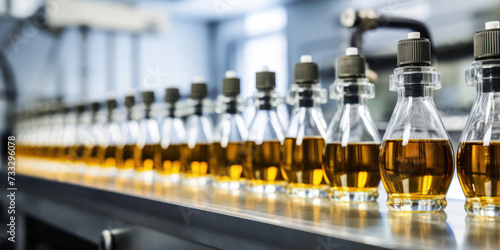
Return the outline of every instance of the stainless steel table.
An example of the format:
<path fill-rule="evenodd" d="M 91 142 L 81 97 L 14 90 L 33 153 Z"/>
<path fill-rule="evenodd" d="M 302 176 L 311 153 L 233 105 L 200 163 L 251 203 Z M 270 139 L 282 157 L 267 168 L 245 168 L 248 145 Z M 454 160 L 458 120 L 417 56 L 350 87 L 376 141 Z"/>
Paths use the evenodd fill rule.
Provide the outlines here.
<path fill-rule="evenodd" d="M 98 245 L 101 232 L 107 229 L 121 241 L 126 238 L 126 247 L 119 249 L 161 249 L 167 245 L 175 249 L 211 248 L 234 249 L 375 249 L 380 248 L 415 249 L 500 249 L 500 221 L 479 219 L 466 215 L 463 208 L 463 201 L 450 200 L 445 212 L 430 214 L 405 214 L 389 213 L 385 203 L 385 192 L 381 192 L 378 203 L 358 204 L 336 204 L 325 198 L 312 200 L 292 199 L 283 194 L 265 196 L 252 194 L 242 190 L 230 192 L 217 190 L 209 187 L 200 188 L 184 187 L 178 185 L 167 188 L 162 195 L 139 196 L 110 189 L 99 189 L 18 175 L 17 180 L 17 209 L 23 214 L 31 216 Z"/>

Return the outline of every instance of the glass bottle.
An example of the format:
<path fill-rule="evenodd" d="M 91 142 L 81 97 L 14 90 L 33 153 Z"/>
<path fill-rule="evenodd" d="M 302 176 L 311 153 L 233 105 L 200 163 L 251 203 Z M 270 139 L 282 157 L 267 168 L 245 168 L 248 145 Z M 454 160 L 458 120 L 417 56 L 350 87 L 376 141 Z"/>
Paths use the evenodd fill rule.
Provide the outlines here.
<path fill-rule="evenodd" d="M 156 171 L 160 168 L 161 162 L 161 150 L 160 139 L 161 139 L 159 127 L 157 120 L 152 116 L 152 107 L 155 101 L 155 96 L 153 91 L 142 91 L 142 104 L 143 102 L 142 110 L 143 116 L 139 122 L 139 134 L 137 138 L 137 143 L 134 154 L 135 160 L 135 168 L 136 174 L 134 180 L 134 192 L 138 194 L 152 194 Z"/>
<path fill-rule="evenodd" d="M 83 178 L 83 182 L 87 185 L 93 186 L 97 184 L 97 181 L 99 173 L 100 164 L 99 155 L 99 151 L 100 145 L 102 145 L 105 134 L 102 125 L 102 120 L 99 113 L 101 106 L 100 102 L 95 101 L 90 104 L 90 119 L 89 130 L 85 138 L 81 138 L 84 140 L 85 147 L 82 158 L 83 161 L 86 166 L 85 172 Z"/>
<path fill-rule="evenodd" d="M 135 96 L 132 94 L 125 97 L 125 106 L 126 110 L 125 119 L 119 124 L 121 137 L 117 145 L 116 156 L 116 163 L 118 171 L 117 177 L 115 179 L 115 188 L 124 191 L 133 191 L 133 181 L 135 174 L 135 162 L 134 153 L 139 133 L 139 124 L 133 115 L 134 114 L 135 100 Z"/>
<path fill-rule="evenodd" d="M 500 38 L 500 21 L 486 22 L 485 29 L 477 32 L 474 36 L 474 55 L 475 61 L 466 72 L 466 85 L 475 86 L 477 93 L 471 112 L 461 137 L 457 155 L 457 173 L 466 198 L 465 209 L 471 215 L 500 217 L 500 160 L 496 157 L 500 157 L 500 118 L 499 114 L 500 106 L 500 46 L 498 42 Z"/>
<path fill-rule="evenodd" d="M 76 131 L 75 140 L 73 145 L 70 150 L 69 155 L 70 161 L 72 165 L 72 171 L 69 172 L 68 180 L 73 183 L 82 183 L 84 174 L 86 169 L 86 165 L 83 158 L 88 143 L 93 141 L 93 137 L 90 132 L 90 112 L 85 110 L 88 108 L 82 102 L 76 105 L 77 118 L 76 119 Z"/>
<path fill-rule="evenodd" d="M 55 103 L 53 108 L 51 121 L 50 144 L 51 142 L 50 148 L 50 152 L 48 155 L 49 159 L 52 163 L 58 162 L 64 158 L 63 151 L 64 153 L 64 141 L 63 143 L 64 135 L 64 122 L 66 114 L 66 109 L 62 103 Z"/>
<path fill-rule="evenodd" d="M 256 73 L 256 84 L 257 92 L 254 96 L 254 102 L 257 110 L 253 119 L 249 127 L 248 139 L 245 143 L 245 155 L 246 161 L 244 166 L 247 170 L 249 180 L 247 184 L 247 189 L 252 192 L 257 193 L 265 193 L 282 192 L 286 190 L 286 182 L 283 177 L 280 167 L 281 155 L 281 149 L 284 139 L 284 133 L 278 116 L 276 110 L 278 103 L 279 96 L 274 90 L 276 85 L 275 80 L 275 72 L 270 72 L 266 66 L 262 71 Z"/>
<path fill-rule="evenodd" d="M 295 105 L 286 135 L 282 149 L 282 162 L 281 169 L 285 179 L 288 183 L 288 191 L 290 195 L 298 197 L 307 197 L 311 198 L 323 196 L 327 196 L 328 187 L 325 180 L 322 169 L 325 132 L 326 126 L 321 109 L 319 105 L 326 100 L 326 90 L 322 88 L 318 82 L 319 72 L 317 64 L 312 62 L 311 56 L 301 56 L 301 62 L 295 65 L 294 74 L 296 86 L 290 94 L 289 100 L 291 104 Z"/>
<path fill-rule="evenodd" d="M 221 189 L 233 190 L 245 186 L 247 174 L 243 167 L 244 163 L 243 147 L 243 143 L 247 136 L 248 132 L 240 112 L 242 107 L 242 101 L 240 95 L 240 79 L 236 77 L 235 71 L 227 71 L 222 82 L 222 94 L 218 99 L 218 107 L 222 113 L 220 116 L 214 132 L 214 141 L 211 146 L 211 161 L 210 165 L 215 176 L 214 186 Z"/>
<path fill-rule="evenodd" d="M 186 135 L 181 150 L 181 162 L 183 169 L 183 184 L 193 186 L 204 185 L 211 181 L 213 177 L 209 167 L 210 161 L 210 146 L 213 141 L 213 136 L 212 132 L 213 124 L 208 114 L 210 106 L 210 102 L 207 98 L 207 85 L 201 77 L 196 77 L 191 86 L 191 96 L 187 101 L 189 116 L 186 123 Z"/>
<path fill-rule="evenodd" d="M 398 67 L 390 77 L 390 91 L 398 91 L 398 101 L 390 120 L 380 150 L 380 171 L 382 180 L 388 195 L 387 204 L 391 210 L 414 212 L 434 212 L 443 210 L 447 203 L 445 197 L 453 176 L 454 159 L 450 140 L 433 102 L 433 90 L 441 87 L 441 77 L 431 65 L 431 46 L 429 40 L 425 38 L 421 38 L 418 32 L 408 33 L 408 39 L 399 41 L 398 46 Z"/>
<path fill-rule="evenodd" d="M 161 143 L 161 163 L 158 170 L 158 185 L 155 184 L 155 194 L 162 194 L 163 188 L 176 183 L 180 182 L 181 162 L 181 147 L 186 133 L 183 122 L 178 116 L 179 115 L 177 109 L 180 98 L 179 89 L 174 87 L 167 88 L 165 93 L 166 115 L 162 123 L 161 136 L 162 134 Z"/>
<path fill-rule="evenodd" d="M 327 130 L 326 145 L 323 164 L 326 180 L 332 188 L 332 200 L 348 202 L 360 202 L 375 201 L 378 196 L 377 188 L 380 182 L 379 161 L 379 150 L 381 141 L 374 121 L 366 104 L 366 99 L 375 98 L 375 91 L 374 84 L 370 83 L 365 74 L 365 58 L 358 54 L 357 48 L 346 48 L 346 55 L 339 57 L 338 62 L 338 78 L 330 87 L 330 94 L 332 99 L 338 99 L 337 110 Z"/>
<path fill-rule="evenodd" d="M 58 151 L 58 160 L 62 168 L 58 172 L 58 181 L 68 181 L 69 173 L 74 170 L 70 157 L 71 149 L 75 143 L 76 137 L 76 122 L 77 116 L 75 108 L 65 105 L 63 108 L 64 117 L 63 118 L 63 122 L 64 124 L 61 131 L 61 147 Z"/>
<path fill-rule="evenodd" d="M 106 102 L 106 122 L 101 126 L 102 132 L 102 140 L 101 138 L 98 151 L 99 165 L 99 170 L 97 182 L 97 186 L 107 187 L 111 187 L 117 174 L 117 169 L 116 156 L 117 146 L 121 138 L 121 133 L 119 124 L 116 121 L 116 114 L 117 102 L 115 98 L 109 98 Z"/>

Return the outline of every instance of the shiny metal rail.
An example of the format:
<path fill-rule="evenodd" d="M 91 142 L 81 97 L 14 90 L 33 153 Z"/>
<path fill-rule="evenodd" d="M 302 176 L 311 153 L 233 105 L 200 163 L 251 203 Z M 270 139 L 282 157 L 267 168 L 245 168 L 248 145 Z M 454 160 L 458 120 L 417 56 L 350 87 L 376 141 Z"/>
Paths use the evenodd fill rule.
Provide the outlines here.
<path fill-rule="evenodd" d="M 466 215 L 463 208 L 463 201 L 449 200 L 448 208 L 444 212 L 432 214 L 407 214 L 389 213 L 385 203 L 385 193 L 382 193 L 378 203 L 358 204 L 336 204 L 325 198 L 312 200 L 292 199 L 283 194 L 264 196 L 252 194 L 243 191 L 229 192 L 217 190 L 208 187 L 199 189 L 175 186 L 165 189 L 163 195 L 139 196 L 129 193 L 123 193 L 110 189 L 100 189 L 51 181 L 25 176 L 17 176 L 18 194 L 18 208 L 24 213 L 97 244 L 102 230 L 141 227 L 153 230 L 159 233 L 149 237 L 171 237 L 175 239 L 165 244 L 174 244 L 202 248 L 241 249 L 272 249 L 276 248 L 297 249 L 373 249 L 381 248 L 414 249 L 500 249 L 500 221 L 479 219 Z M 145 247 L 155 241 L 142 242 L 138 235 L 135 243 Z"/>

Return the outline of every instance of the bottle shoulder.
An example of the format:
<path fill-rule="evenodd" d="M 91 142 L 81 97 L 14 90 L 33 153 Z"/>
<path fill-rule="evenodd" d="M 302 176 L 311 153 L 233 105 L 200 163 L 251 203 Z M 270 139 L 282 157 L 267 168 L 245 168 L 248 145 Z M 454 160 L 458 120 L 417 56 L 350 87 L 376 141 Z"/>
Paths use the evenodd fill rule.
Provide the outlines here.
<path fill-rule="evenodd" d="M 350 143 L 357 143 L 361 142 L 366 143 L 380 143 L 380 136 L 378 130 L 367 106 L 363 104 L 344 104 L 339 107 L 328 127 L 326 139 L 327 143 L 341 143 L 342 145 L 346 145 Z"/>

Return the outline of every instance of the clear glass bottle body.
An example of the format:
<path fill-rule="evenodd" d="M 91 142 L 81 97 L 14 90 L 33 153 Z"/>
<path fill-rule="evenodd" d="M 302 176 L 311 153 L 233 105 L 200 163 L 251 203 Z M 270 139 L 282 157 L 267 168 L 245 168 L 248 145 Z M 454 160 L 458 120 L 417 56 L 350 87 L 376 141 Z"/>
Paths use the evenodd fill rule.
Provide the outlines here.
<path fill-rule="evenodd" d="M 274 91 L 259 91 L 254 98 L 257 110 L 253 119 L 249 127 L 248 137 L 245 143 L 245 162 L 244 166 L 248 175 L 247 189 L 252 192 L 257 193 L 267 193 L 282 192 L 286 190 L 286 183 L 280 169 L 281 155 L 281 149 L 284 139 L 284 133 L 278 115 L 275 111 L 277 95 Z"/>
<path fill-rule="evenodd" d="M 380 150 L 380 171 L 382 180 L 388 195 L 387 204 L 391 210 L 414 212 L 434 212 L 443 210 L 447 203 L 445 197 L 453 176 L 454 161 L 451 143 L 447 133 L 435 107 L 431 92 L 441 86 L 440 75 L 431 67 L 413 67 L 398 67 L 391 76 L 390 89 L 398 91 L 398 102 L 389 122 Z"/>
<path fill-rule="evenodd" d="M 339 99 L 337 106 L 337 110 L 327 130 L 323 167 L 327 183 L 333 188 L 331 194 L 333 200 L 345 202 L 362 202 L 375 201 L 378 195 L 377 189 L 380 182 L 379 159 L 379 150 L 381 141 L 374 121 L 366 104 L 366 98 L 374 98 L 374 85 L 365 78 L 353 79 L 337 79 L 331 87 L 330 92 L 333 98 Z"/>
<path fill-rule="evenodd" d="M 117 146 L 116 155 L 116 162 L 118 173 L 115 179 L 115 186 L 118 190 L 129 191 L 133 191 L 133 182 L 135 174 L 135 166 L 136 164 L 134 154 L 137 143 L 137 139 L 139 135 L 139 125 L 138 121 L 134 119 L 133 114 L 133 107 L 131 107 L 126 109 L 126 118 L 119 123 L 120 128 L 121 138 Z"/>
<path fill-rule="evenodd" d="M 477 95 L 465 128 L 461 137 L 457 155 L 457 173 L 463 190 L 466 197 L 465 210 L 472 215 L 500 217 L 500 161 L 496 158 L 500 156 L 500 116 L 497 114 L 500 109 L 500 72 L 500 60 L 489 60 L 491 61 L 474 62 L 471 68 L 466 71 L 466 81 L 469 86 L 475 86 L 477 91 Z"/>
<path fill-rule="evenodd" d="M 172 104 L 166 103 L 168 113 L 162 123 L 162 127 L 161 132 L 162 136 L 161 141 L 161 163 L 160 167 L 157 171 L 159 179 L 155 185 L 155 194 L 161 194 L 164 187 L 179 183 L 181 176 L 182 165 L 181 164 L 181 150 L 184 139 L 186 133 L 183 122 L 177 115 L 176 108 L 177 104 Z"/>
<path fill-rule="evenodd" d="M 244 142 L 247 137 L 248 132 L 243 119 L 238 112 L 241 101 L 238 97 L 219 96 L 220 105 L 224 111 L 220 116 L 214 132 L 214 141 L 211 146 L 210 167 L 215 176 L 214 186 L 221 189 L 232 190 L 245 186 L 248 175 L 243 167 L 244 163 Z"/>
<path fill-rule="evenodd" d="M 69 179 L 77 183 L 82 183 L 84 180 L 84 176 L 87 169 L 87 160 L 95 141 L 93 133 L 91 131 L 92 126 L 91 119 L 91 115 L 92 116 L 90 112 L 84 112 L 78 119 L 76 140 L 74 145 L 71 149 L 70 156 L 71 154 L 71 159 L 75 167 L 75 171 L 70 173 Z"/>
<path fill-rule="evenodd" d="M 112 109 L 114 110 L 108 111 L 106 122 L 99 127 L 102 129 L 102 139 L 100 140 L 98 152 L 99 164 L 99 168 L 97 180 L 97 185 L 103 187 L 110 187 L 114 185 L 115 178 L 118 174 L 117 165 L 117 161 L 116 157 L 117 149 L 122 137 L 119 123 L 116 120 L 116 110 Z"/>
<path fill-rule="evenodd" d="M 154 180 L 157 179 L 156 172 L 160 167 L 161 163 L 161 136 L 158 121 L 153 118 L 151 106 L 145 105 L 142 107 L 144 116 L 139 121 L 139 133 L 137 139 L 137 144 L 134 152 L 135 164 L 135 170 L 136 174 L 134 180 L 134 192 L 138 194 L 151 194 L 153 190 Z"/>
<path fill-rule="evenodd" d="M 101 148 L 105 146 L 108 142 L 108 136 L 107 132 L 105 128 L 105 114 L 98 112 L 92 112 L 91 117 L 90 134 L 92 135 L 92 139 L 90 138 L 86 138 L 89 142 L 85 143 L 86 145 L 82 158 L 86 165 L 86 170 L 84 175 L 83 180 L 86 185 L 95 186 L 103 186 L 102 179 L 101 163 L 100 154 Z"/>
<path fill-rule="evenodd" d="M 213 142 L 213 124 L 211 119 L 207 114 L 206 110 L 208 105 L 210 105 L 208 100 L 188 100 L 189 112 L 191 114 L 188 118 L 186 124 L 186 135 L 181 148 L 181 159 L 183 184 L 193 186 L 203 185 L 212 181 L 213 177 L 210 165 L 210 147 Z"/>
<path fill-rule="evenodd" d="M 284 178 L 288 183 L 288 191 L 291 196 L 313 198 L 327 195 L 328 186 L 324 177 L 322 168 L 323 160 L 323 152 L 325 144 L 325 135 L 326 123 L 319 105 L 322 99 L 326 99 L 326 94 L 319 84 L 313 85 L 304 85 L 297 88 L 295 95 L 295 108 L 292 115 L 282 148 L 282 161 L 281 168 Z"/>
<path fill-rule="evenodd" d="M 77 128 L 78 114 L 75 112 L 68 112 L 64 119 L 64 124 L 62 142 L 62 149 L 60 153 L 60 160 L 59 160 L 63 167 L 58 174 L 58 179 L 61 181 L 72 181 L 70 177 L 76 169 L 75 165 L 73 164 L 72 157 L 71 153 L 72 153 L 71 149 L 76 145 L 77 135 Z"/>

